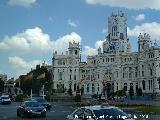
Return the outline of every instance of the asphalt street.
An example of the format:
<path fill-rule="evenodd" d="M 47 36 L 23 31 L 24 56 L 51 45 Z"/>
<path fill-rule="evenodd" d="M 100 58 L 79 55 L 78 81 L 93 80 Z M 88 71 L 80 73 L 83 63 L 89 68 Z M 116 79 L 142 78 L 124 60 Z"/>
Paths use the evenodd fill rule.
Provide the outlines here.
<path fill-rule="evenodd" d="M 22 103 L 11 102 L 13 103 L 10 105 L 0 105 L 0 116 L 1 116 L 7 120 L 65 120 L 67 115 L 71 113 L 76 109 L 74 108 L 72 108 L 69 104 L 71 103 L 64 102 L 66 103 L 62 102 L 55 102 L 50 104 L 52 104 L 52 108 L 51 110 L 47 112 L 47 114 L 46 118 L 21 118 L 17 117 L 16 112 L 17 107 Z M 131 115 L 136 117 L 138 118 L 134 120 L 160 120 L 160 115 L 143 114 L 140 114 L 134 113 L 131 111 L 125 111 L 129 114 L 133 114 Z"/>
<path fill-rule="evenodd" d="M 33 120 L 31 119 L 36 120 L 65 120 L 66 116 L 71 113 L 73 113 L 71 112 L 75 109 L 68 106 L 67 107 L 67 103 L 62 103 L 58 102 L 56 103 L 52 103 L 52 108 L 51 110 L 47 112 L 47 114 L 46 118 L 39 118 L 41 117 L 35 118 L 21 118 L 17 117 L 16 113 L 17 107 L 22 103 L 16 103 L 14 102 L 10 105 L 0 105 L 0 116 L 1 116 L 7 120 Z"/>

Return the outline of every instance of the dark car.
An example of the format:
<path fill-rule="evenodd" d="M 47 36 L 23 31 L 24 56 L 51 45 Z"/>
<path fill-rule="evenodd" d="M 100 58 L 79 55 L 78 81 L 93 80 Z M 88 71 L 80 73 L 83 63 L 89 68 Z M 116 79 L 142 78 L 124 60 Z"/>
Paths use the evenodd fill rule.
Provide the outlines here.
<path fill-rule="evenodd" d="M 46 108 L 42 106 L 39 102 L 35 101 L 26 101 L 22 103 L 17 109 L 17 116 L 24 117 L 40 116 L 41 116 L 45 117 L 46 115 Z"/>
<path fill-rule="evenodd" d="M 47 100 L 40 98 L 36 98 L 38 99 L 34 99 L 38 102 L 48 110 L 50 110 L 52 108 L 51 104 L 46 101 Z"/>

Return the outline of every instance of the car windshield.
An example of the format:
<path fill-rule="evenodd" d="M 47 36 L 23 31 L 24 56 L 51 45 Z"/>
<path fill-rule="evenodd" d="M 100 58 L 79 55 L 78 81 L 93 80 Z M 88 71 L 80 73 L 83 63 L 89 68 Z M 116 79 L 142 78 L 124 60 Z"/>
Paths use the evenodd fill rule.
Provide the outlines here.
<path fill-rule="evenodd" d="M 36 101 L 40 102 L 41 103 L 47 102 L 43 99 L 36 99 Z"/>
<path fill-rule="evenodd" d="M 93 111 L 97 119 L 98 117 L 98 120 L 114 120 L 112 119 L 117 120 L 123 120 L 123 117 L 124 119 L 127 115 L 127 114 L 120 110 L 115 108 L 110 108 L 112 109 L 105 109 L 95 110 Z"/>
<path fill-rule="evenodd" d="M 27 107 L 39 107 L 41 105 L 37 102 L 26 102 L 25 105 Z"/>
<path fill-rule="evenodd" d="M 9 97 L 1 97 L 1 99 L 9 99 Z"/>

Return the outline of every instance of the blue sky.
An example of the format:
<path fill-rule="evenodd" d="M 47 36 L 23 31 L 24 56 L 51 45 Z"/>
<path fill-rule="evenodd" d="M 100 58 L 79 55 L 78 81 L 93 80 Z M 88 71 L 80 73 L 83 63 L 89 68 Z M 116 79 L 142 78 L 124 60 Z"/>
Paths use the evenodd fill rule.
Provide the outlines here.
<path fill-rule="evenodd" d="M 116 13 L 118 10 L 122 10 L 127 18 L 128 28 L 128 37 L 130 38 L 130 42 L 132 46 L 132 51 L 137 51 L 137 37 L 141 31 L 141 33 L 149 33 L 153 42 L 156 40 L 159 44 L 160 36 L 160 10 L 160 0 L 141 0 L 142 1 L 136 0 L 132 1 L 128 0 L 0 0 L 0 27 L 1 25 L 0 34 L 0 73 L 6 73 L 9 78 L 13 77 L 17 78 L 20 74 L 24 74 L 28 72 L 32 68 L 34 68 L 36 64 L 41 64 L 45 60 L 49 64 L 51 64 L 52 55 L 53 51 L 57 50 L 60 54 L 66 51 L 68 46 L 68 42 L 74 40 L 81 43 L 82 48 L 83 52 L 81 53 L 85 56 L 90 55 L 95 55 L 97 52 L 97 48 L 101 46 L 107 34 L 107 19 L 112 13 Z"/>

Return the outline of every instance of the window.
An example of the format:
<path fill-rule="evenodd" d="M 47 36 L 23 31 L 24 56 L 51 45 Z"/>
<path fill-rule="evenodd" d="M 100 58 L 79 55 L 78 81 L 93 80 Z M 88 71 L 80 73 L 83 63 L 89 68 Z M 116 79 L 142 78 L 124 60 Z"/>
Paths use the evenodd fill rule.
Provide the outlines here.
<path fill-rule="evenodd" d="M 87 84 L 87 92 L 89 92 L 89 84 Z"/>
<path fill-rule="evenodd" d="M 97 91 L 99 91 L 99 85 L 98 83 Z"/>
<path fill-rule="evenodd" d="M 138 77 L 138 73 L 136 71 L 135 73 L 135 77 Z"/>
<path fill-rule="evenodd" d="M 127 91 L 127 83 L 124 83 L 124 90 Z"/>
<path fill-rule="evenodd" d="M 130 83 L 130 89 L 133 89 L 133 83 Z"/>
<path fill-rule="evenodd" d="M 93 83 L 92 86 L 92 92 L 95 92 L 95 88 Z"/>
<path fill-rule="evenodd" d="M 75 55 L 77 55 L 77 50 L 75 50 Z"/>
<path fill-rule="evenodd" d="M 116 72 L 117 74 L 117 79 L 118 77 L 118 71 Z"/>
<path fill-rule="evenodd" d="M 98 74 L 98 80 L 99 78 L 99 72 Z"/>
<path fill-rule="evenodd" d="M 74 75 L 74 80 L 76 80 L 76 75 Z"/>
<path fill-rule="evenodd" d="M 144 71 L 142 71 L 142 77 L 144 77 Z"/>
<path fill-rule="evenodd" d="M 74 87 L 74 91 L 76 91 L 76 87 L 77 87 L 75 82 Z"/>
<path fill-rule="evenodd" d="M 152 70 L 151 68 L 150 70 L 150 75 L 152 76 L 153 75 Z"/>
<path fill-rule="evenodd" d="M 120 33 L 120 39 L 124 39 L 124 37 L 123 33 Z"/>
<path fill-rule="evenodd" d="M 138 81 L 136 84 L 136 92 L 138 89 Z"/>
<path fill-rule="evenodd" d="M 150 79 L 149 81 L 149 91 L 150 89 Z"/>
<path fill-rule="evenodd" d="M 59 80 L 62 80 L 62 72 L 60 72 L 59 75 Z"/>
<path fill-rule="evenodd" d="M 145 81 L 143 79 L 142 83 L 142 87 L 144 91 L 145 89 Z"/>
<path fill-rule="evenodd" d="M 158 83 L 159 83 L 159 91 L 160 89 L 160 79 Z"/>

